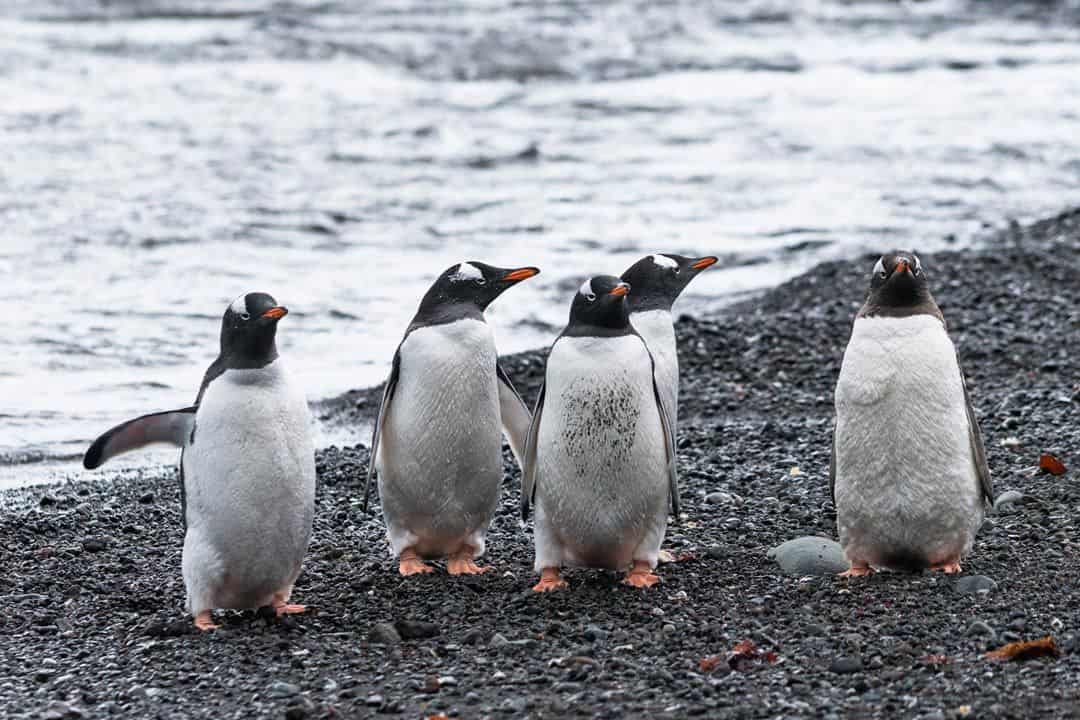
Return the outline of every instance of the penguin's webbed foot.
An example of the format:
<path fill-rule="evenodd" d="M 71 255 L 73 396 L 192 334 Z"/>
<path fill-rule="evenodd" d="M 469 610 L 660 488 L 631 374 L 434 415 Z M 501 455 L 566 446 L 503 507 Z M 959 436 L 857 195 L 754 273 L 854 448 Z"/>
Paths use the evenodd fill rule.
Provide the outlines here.
<path fill-rule="evenodd" d="M 541 569 L 541 580 L 531 589 L 535 592 L 542 593 L 555 591 L 568 588 L 568 584 L 560 575 L 560 569 L 555 567 Z"/>
<path fill-rule="evenodd" d="M 413 549 L 409 548 L 403 550 L 399 557 L 399 573 L 403 576 L 407 576 L 430 573 L 434 571 L 434 568 L 424 563 Z"/>
<path fill-rule="evenodd" d="M 871 576 L 876 572 L 868 565 L 857 565 L 853 564 L 848 570 L 838 574 L 838 577 L 860 577 Z"/>
<path fill-rule="evenodd" d="M 622 582 L 626 585 L 638 588 L 648 588 L 660 583 L 661 579 L 653 572 L 649 563 L 642 561 L 635 561 L 634 565 Z"/>
<path fill-rule="evenodd" d="M 449 556 L 447 564 L 447 570 L 450 575 L 473 575 L 485 573 L 494 569 L 492 566 L 480 566 L 475 563 L 473 556 L 473 551 L 471 547 Z"/>
<path fill-rule="evenodd" d="M 272 606 L 276 616 L 280 617 L 284 615 L 301 614 L 307 611 L 306 605 L 287 603 L 283 596 L 275 595 L 272 602 Z"/>
<path fill-rule="evenodd" d="M 212 619 L 210 610 L 204 610 L 196 615 L 194 619 L 194 626 L 200 631 L 204 632 L 218 629 L 221 627 L 214 623 Z"/>
<path fill-rule="evenodd" d="M 954 560 L 935 564 L 930 567 L 930 571 L 939 571 L 948 574 L 957 574 L 961 572 L 961 566 L 958 560 Z"/>

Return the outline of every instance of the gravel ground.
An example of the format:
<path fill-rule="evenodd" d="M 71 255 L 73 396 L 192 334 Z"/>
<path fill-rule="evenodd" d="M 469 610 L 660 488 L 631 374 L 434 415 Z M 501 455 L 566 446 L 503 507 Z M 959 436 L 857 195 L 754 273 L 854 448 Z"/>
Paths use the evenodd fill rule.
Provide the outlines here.
<path fill-rule="evenodd" d="M 648 592 L 622 587 L 612 573 L 570 571 L 568 593 L 533 595 L 531 536 L 517 524 L 518 474 L 507 457 L 506 491 L 488 543 L 496 573 L 477 578 L 399 577 L 385 547 L 380 517 L 358 511 L 367 452 L 362 446 L 320 452 L 315 538 L 295 598 L 314 609 L 307 615 L 274 622 L 254 613 L 224 613 L 222 631 L 195 635 L 181 609 L 179 498 L 175 470 L 87 475 L 85 482 L 12 491 L 0 496 L 0 562 L 4 579 L 0 625 L 0 706 L 5 717 L 302 718 L 390 716 L 530 717 L 1076 717 L 1080 712 L 1080 495 L 1075 466 L 1080 463 L 1078 340 L 1080 329 L 1080 210 L 1024 228 L 1013 227 L 984 249 L 922 256 L 957 343 L 983 429 L 997 493 L 1017 490 L 1023 497 L 990 516 L 964 569 L 990 591 L 963 594 L 955 577 L 881 574 L 867 579 L 786 576 L 765 552 L 790 537 L 833 534 L 835 518 L 826 487 L 832 392 L 853 315 L 863 297 L 873 257 L 820 265 L 792 281 L 712 317 L 678 320 L 683 379 L 679 449 L 685 516 L 665 542 L 678 561 L 661 566 L 662 585 Z M 1055 636 L 1062 657 L 1001 663 L 984 655 L 1007 641 Z M 321 405 L 320 412 L 347 424 L 371 416 L 374 394 L 364 390 Z M 530 400 L 535 394 L 544 363 L 540 352 L 506 358 L 508 369 Z M 1070 467 L 1063 476 L 1034 472 L 1041 452 L 1053 452 Z M 763 654 L 731 655 L 743 640 L 753 641 Z"/>

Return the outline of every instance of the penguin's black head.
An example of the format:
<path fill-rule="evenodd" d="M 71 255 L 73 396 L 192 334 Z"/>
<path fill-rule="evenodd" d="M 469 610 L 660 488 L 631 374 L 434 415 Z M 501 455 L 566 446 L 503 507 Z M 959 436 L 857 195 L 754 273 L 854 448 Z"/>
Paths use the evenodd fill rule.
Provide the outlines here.
<path fill-rule="evenodd" d="M 918 256 L 910 252 L 897 251 L 883 255 L 873 267 L 871 279 L 870 297 L 875 299 L 878 305 L 897 307 L 913 305 L 923 301 L 929 294 L 927 280 Z"/>
<path fill-rule="evenodd" d="M 235 368 L 263 367 L 277 358 L 276 339 L 277 322 L 289 312 L 286 308 L 278 305 L 273 297 L 265 293 L 248 293 L 235 299 L 225 311 L 222 321 L 221 338 L 221 354 L 228 367 Z"/>
<path fill-rule="evenodd" d="M 719 258 L 708 256 L 695 258 L 671 254 L 652 254 L 644 257 L 629 268 L 620 277 L 635 289 L 628 299 L 631 312 L 639 312 L 649 310 L 670 310 L 674 302 L 692 279 L 705 269 L 716 263 Z"/>
<path fill-rule="evenodd" d="M 626 334 L 631 331 L 627 298 L 632 288 L 629 284 L 614 276 L 595 276 L 583 282 L 574 298 L 571 306 L 569 324 L 564 334 L 571 336 L 597 335 L 602 336 Z"/>
<path fill-rule="evenodd" d="M 926 274 L 917 255 L 907 251 L 895 251 L 884 255 L 875 264 L 872 271 L 869 294 L 860 316 L 878 315 L 900 317 L 919 314 L 930 314 L 942 318 L 941 313 L 930 291 Z"/>
<path fill-rule="evenodd" d="M 423 298 L 413 325 L 427 325 L 443 323 L 466 317 L 479 317 L 492 301 L 512 286 L 539 273 L 539 269 L 534 267 L 502 268 L 475 261 L 467 261 L 451 266 L 438 277 Z"/>

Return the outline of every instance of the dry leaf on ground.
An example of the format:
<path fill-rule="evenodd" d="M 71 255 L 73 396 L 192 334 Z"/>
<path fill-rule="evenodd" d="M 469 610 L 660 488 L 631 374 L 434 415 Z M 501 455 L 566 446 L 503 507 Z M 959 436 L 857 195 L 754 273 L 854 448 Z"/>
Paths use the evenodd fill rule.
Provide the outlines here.
<path fill-rule="evenodd" d="M 1022 661 L 1042 657 L 1060 657 L 1060 652 L 1053 637 L 1049 636 L 1037 640 L 1013 642 L 987 653 L 987 658 L 1004 661 Z"/>
<path fill-rule="evenodd" d="M 1062 461 L 1052 454 L 1044 453 L 1039 457 L 1039 468 L 1054 475 L 1060 475 L 1066 473 L 1066 468 Z"/>

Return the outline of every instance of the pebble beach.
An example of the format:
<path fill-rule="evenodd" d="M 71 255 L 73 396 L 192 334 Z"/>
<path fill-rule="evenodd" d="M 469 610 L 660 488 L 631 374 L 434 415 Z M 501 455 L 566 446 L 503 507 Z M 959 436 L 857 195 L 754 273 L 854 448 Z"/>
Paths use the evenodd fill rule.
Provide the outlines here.
<path fill-rule="evenodd" d="M 835 538 L 835 514 L 827 490 L 833 390 L 847 338 L 876 255 L 818 264 L 784 284 L 706 316 L 680 316 L 677 325 L 682 376 L 678 452 L 684 516 L 669 529 L 661 586 L 645 591 L 622 587 L 613 573 L 568 571 L 569 592 L 533 594 L 531 530 L 518 522 L 520 476 L 506 447 L 503 499 L 488 539 L 488 575 L 398 577 L 378 512 L 360 512 L 370 421 L 378 406 L 379 388 L 353 391 L 314 406 L 322 422 L 356 430 L 357 445 L 320 450 L 314 538 L 294 595 L 310 612 L 278 620 L 259 613 L 219 613 L 222 630 L 199 635 L 182 612 L 180 488 L 175 467 L 84 475 L 79 481 L 9 490 L 0 495 L 0 560 L 4 581 L 0 619 L 0 715 L 12 718 L 261 718 L 418 717 L 1067 718 L 1080 712 L 1080 541 L 1079 424 L 1080 209 L 1028 225 L 1009 227 L 977 248 L 919 254 L 959 352 L 986 445 L 997 498 L 960 576 L 880 573 L 869 578 L 837 579 L 824 556 L 786 572 L 775 549 L 792 538 Z M 543 351 L 505 356 L 503 364 L 530 405 L 543 375 Z M 1022 661 L 995 661 L 986 654 L 1006 643 L 1052 637 L 1056 654 Z M 1062 460 L 1064 475 L 1039 470 L 1042 453 Z"/>

